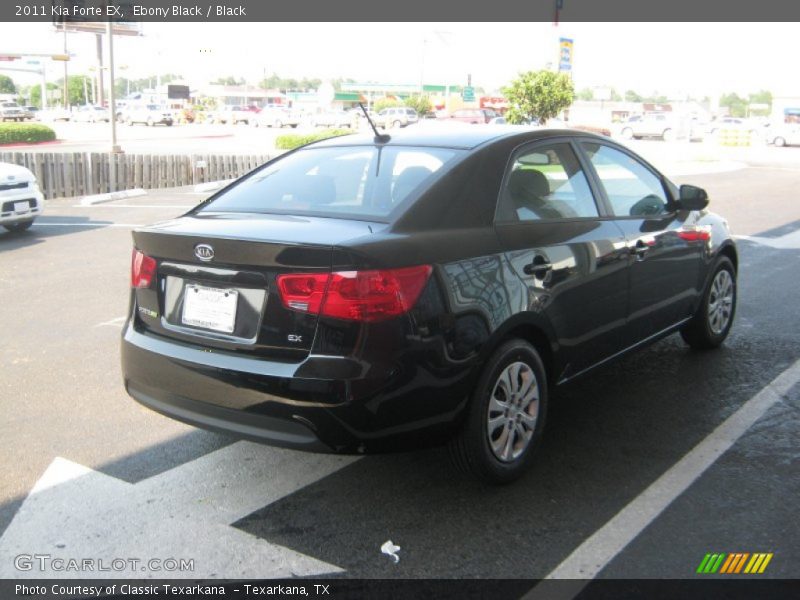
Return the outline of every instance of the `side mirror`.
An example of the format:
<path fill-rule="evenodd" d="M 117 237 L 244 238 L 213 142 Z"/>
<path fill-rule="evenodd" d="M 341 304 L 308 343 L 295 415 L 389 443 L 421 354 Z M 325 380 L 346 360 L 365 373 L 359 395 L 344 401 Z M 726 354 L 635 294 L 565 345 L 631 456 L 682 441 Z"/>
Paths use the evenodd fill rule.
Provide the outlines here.
<path fill-rule="evenodd" d="M 685 184 L 680 186 L 679 191 L 679 196 L 678 201 L 679 207 L 685 210 L 701 210 L 707 207 L 709 203 L 708 194 L 703 188 Z"/>

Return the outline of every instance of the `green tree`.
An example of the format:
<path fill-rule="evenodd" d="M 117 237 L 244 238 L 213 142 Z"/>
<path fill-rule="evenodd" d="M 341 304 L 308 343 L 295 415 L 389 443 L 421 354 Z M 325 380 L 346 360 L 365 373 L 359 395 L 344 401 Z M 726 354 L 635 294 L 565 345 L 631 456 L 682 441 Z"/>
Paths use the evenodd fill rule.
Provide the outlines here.
<path fill-rule="evenodd" d="M 403 102 L 397 99 L 393 98 L 385 98 L 381 98 L 374 102 L 372 109 L 373 111 L 378 112 L 386 108 L 401 106 L 403 106 Z"/>
<path fill-rule="evenodd" d="M 576 93 L 576 99 L 585 101 L 589 101 L 594 100 L 594 91 L 590 88 L 585 88 Z"/>
<path fill-rule="evenodd" d="M 771 111 L 773 97 L 771 92 L 767 90 L 759 90 L 761 91 L 749 94 L 749 104 L 764 104 L 769 108 L 758 110 L 752 110 L 750 114 L 755 114 L 763 116 L 768 115 Z"/>
<path fill-rule="evenodd" d="M 236 86 L 245 84 L 245 79 L 241 78 L 236 78 L 232 76 L 225 77 L 221 77 L 211 83 L 215 85 Z M 165 83 L 163 76 L 161 79 L 162 83 Z"/>
<path fill-rule="evenodd" d="M 404 102 L 405 106 L 415 109 L 418 114 L 422 116 L 433 111 L 433 105 L 430 99 L 427 95 L 416 95 L 408 97 Z"/>
<path fill-rule="evenodd" d="M 42 108 L 41 89 L 41 85 L 34 85 L 29 88 L 28 93 L 30 100 L 31 105 L 35 106 L 38 108 Z M 53 83 L 47 83 L 46 86 L 48 91 L 57 90 L 61 89 L 57 84 Z M 52 97 L 49 93 L 47 97 Z M 49 100 L 47 104 L 50 104 Z"/>
<path fill-rule="evenodd" d="M 629 102 L 643 102 L 643 97 L 633 90 L 627 90 L 624 96 L 625 100 Z"/>
<path fill-rule="evenodd" d="M 17 92 L 16 86 L 10 76 L 0 74 L 0 93 L 7 94 L 12 94 Z"/>
<path fill-rule="evenodd" d="M 560 111 L 570 106 L 574 100 L 575 94 L 573 82 L 568 75 L 547 70 L 524 72 L 507 87 L 503 91 L 510 107 L 506 116 L 510 123 L 518 124 L 533 119 L 538 119 L 544 122 L 558 115 Z"/>
<path fill-rule="evenodd" d="M 746 99 L 742 98 L 735 93 L 730 93 L 720 96 L 719 105 L 722 108 L 727 108 L 730 115 L 736 117 L 745 117 L 747 112 L 747 106 L 748 102 Z"/>

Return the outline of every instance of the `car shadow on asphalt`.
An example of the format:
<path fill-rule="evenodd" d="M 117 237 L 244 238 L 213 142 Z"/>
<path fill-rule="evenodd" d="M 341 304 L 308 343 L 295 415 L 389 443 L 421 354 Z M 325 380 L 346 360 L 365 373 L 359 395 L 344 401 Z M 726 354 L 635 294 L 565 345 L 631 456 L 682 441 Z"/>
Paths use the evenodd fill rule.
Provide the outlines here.
<path fill-rule="evenodd" d="M 733 340 L 718 352 L 692 352 L 675 336 L 560 390 L 553 396 L 545 440 L 531 470 L 517 483 L 500 487 L 485 486 L 452 471 L 445 449 L 365 458 L 242 519 L 234 525 L 251 534 L 346 569 L 347 577 L 429 577 L 540 578 L 550 572 L 560 561 L 697 444 L 737 408 L 786 367 L 786 348 L 777 349 L 753 370 L 736 368 L 742 357 L 756 354 L 744 338 Z M 401 548 L 397 565 L 379 550 L 388 539 Z"/>
<path fill-rule="evenodd" d="M 22 232 L 10 232 L 0 227 L 0 251 L 12 250 L 41 243 L 49 238 L 104 228 L 113 225 L 114 221 L 97 220 L 81 216 L 65 216 L 51 217 L 44 216 L 38 217 L 30 229 Z"/>

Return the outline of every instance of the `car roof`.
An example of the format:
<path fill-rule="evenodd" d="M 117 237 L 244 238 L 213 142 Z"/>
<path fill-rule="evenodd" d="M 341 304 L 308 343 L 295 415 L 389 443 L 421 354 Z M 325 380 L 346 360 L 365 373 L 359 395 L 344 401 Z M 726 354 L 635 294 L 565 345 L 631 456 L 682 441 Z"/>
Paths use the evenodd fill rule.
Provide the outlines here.
<path fill-rule="evenodd" d="M 386 145 L 442 147 L 472 149 L 489 142 L 519 136 L 521 142 L 541 138 L 562 136 L 566 135 L 595 138 L 601 137 L 581 130 L 537 128 L 523 125 L 489 125 L 477 127 L 473 125 L 460 127 L 456 125 L 448 124 L 440 127 L 421 130 L 415 127 L 392 132 Z M 357 134 L 331 138 L 314 143 L 311 147 L 326 147 L 364 145 L 371 145 L 375 143 L 374 135 Z"/>

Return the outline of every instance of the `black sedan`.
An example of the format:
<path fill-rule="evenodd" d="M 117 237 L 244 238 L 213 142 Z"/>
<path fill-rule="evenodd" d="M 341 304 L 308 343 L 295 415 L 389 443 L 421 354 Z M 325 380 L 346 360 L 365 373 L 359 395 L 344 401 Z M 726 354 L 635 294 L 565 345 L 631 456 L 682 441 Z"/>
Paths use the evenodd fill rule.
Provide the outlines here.
<path fill-rule="evenodd" d="M 708 197 L 702 189 L 686 185 L 679 188 L 630 150 L 604 137 L 572 130 L 534 130 L 505 127 L 430 132 L 404 131 L 378 137 L 350 136 L 319 142 L 280 156 L 225 188 L 180 218 L 134 231 L 130 313 L 123 333 L 122 364 L 126 391 L 144 405 L 181 421 L 274 445 L 322 452 L 375 452 L 449 441 L 456 464 L 486 480 L 502 483 L 516 478 L 527 467 L 542 436 L 551 389 L 629 351 L 678 331 L 692 348 L 716 348 L 730 332 L 736 303 L 737 252 L 725 220 L 706 210 Z"/>

